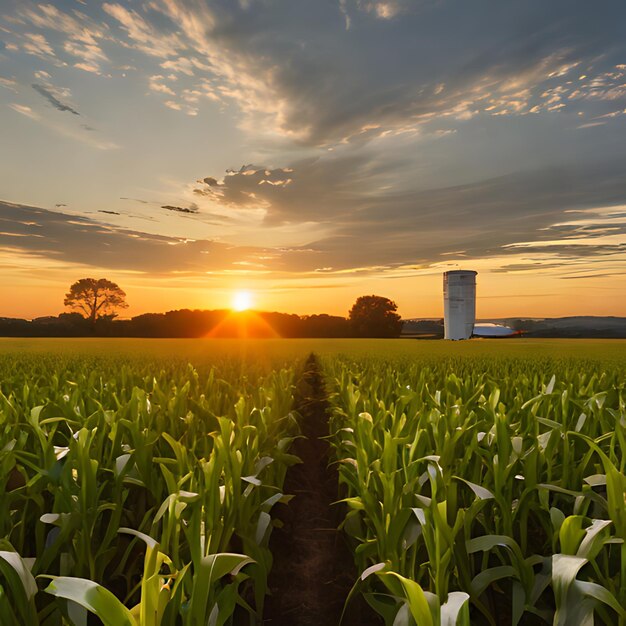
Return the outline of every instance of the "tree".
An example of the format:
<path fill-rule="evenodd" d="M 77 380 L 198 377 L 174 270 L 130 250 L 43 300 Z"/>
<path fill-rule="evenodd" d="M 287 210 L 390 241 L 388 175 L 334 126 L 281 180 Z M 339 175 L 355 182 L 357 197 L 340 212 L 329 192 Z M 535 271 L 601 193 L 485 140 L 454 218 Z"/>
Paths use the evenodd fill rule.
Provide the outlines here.
<path fill-rule="evenodd" d="M 397 304 L 388 298 L 372 295 L 359 297 L 349 313 L 349 319 L 354 335 L 361 337 L 396 337 L 400 334 L 402 327 L 401 317 L 397 313 Z"/>
<path fill-rule="evenodd" d="M 64 305 L 73 309 L 83 312 L 94 326 L 98 319 L 107 317 L 111 318 L 116 316 L 115 310 L 129 307 L 125 300 L 126 293 L 115 283 L 106 279 L 83 278 L 72 284 L 64 300 Z"/>

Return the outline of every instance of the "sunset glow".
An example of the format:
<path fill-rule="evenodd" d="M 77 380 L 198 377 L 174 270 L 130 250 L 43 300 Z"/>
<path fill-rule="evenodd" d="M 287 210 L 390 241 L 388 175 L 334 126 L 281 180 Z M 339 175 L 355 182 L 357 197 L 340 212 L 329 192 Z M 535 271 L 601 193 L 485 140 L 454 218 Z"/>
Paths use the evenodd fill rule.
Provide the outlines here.
<path fill-rule="evenodd" d="M 252 297 L 249 291 L 239 291 L 234 294 L 233 298 L 232 307 L 234 311 L 239 312 L 245 311 L 251 308 L 252 304 Z"/>
<path fill-rule="evenodd" d="M 626 19 L 626 4 L 612 0 L 601 11 L 592 3 L 532 0 L 516 3 L 446 1 L 376 0 L 225 2 L 162 0 L 145 3 L 5 0 L 0 11 L 0 125 L 4 149 L 0 153 L 0 317 L 55 316 L 64 311 L 63 296 L 70 284 L 85 276 L 105 277 L 118 283 L 128 295 L 124 317 L 180 309 L 247 309 L 346 315 L 358 296 L 376 292 L 396 301 L 403 318 L 443 316 L 442 273 L 451 268 L 478 270 L 477 312 L 479 317 L 625 315 L 626 295 L 626 141 L 626 43 L 617 26 Z"/>

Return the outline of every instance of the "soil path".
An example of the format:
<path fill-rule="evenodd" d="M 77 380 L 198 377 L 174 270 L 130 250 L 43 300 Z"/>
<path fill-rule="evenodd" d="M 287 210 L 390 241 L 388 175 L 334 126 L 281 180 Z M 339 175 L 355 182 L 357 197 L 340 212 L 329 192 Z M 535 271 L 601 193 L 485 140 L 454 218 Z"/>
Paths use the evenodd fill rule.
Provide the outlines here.
<path fill-rule="evenodd" d="M 272 594 L 266 600 L 264 624 L 268 626 L 334 626 L 338 624 L 345 600 L 357 576 L 352 556 L 338 527 L 341 521 L 341 507 L 332 505 L 338 498 L 337 470 L 329 464 L 329 445 L 323 437 L 328 436 L 328 400 L 317 358 L 312 354 L 308 359 L 296 393 L 296 409 L 302 416 L 302 427 L 305 437 L 294 442 L 294 452 L 304 463 L 289 468 L 284 491 L 295 496 L 287 506 L 281 506 L 279 517 L 285 526 L 273 530 L 270 546 L 275 559 L 268 583 Z M 351 604 L 344 619 L 343 626 L 378 626 L 382 623 L 360 597 Z"/>

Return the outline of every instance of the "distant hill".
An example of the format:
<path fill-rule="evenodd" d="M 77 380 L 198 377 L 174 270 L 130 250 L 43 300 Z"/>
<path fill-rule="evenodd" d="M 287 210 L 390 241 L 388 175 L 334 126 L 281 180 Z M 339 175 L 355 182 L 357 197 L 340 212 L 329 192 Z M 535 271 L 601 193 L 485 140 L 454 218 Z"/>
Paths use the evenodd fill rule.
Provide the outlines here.
<path fill-rule="evenodd" d="M 570 316 L 572 317 L 536 319 L 510 318 L 501 321 L 516 330 L 524 331 L 525 336 L 538 337 L 563 337 L 612 338 L 626 338 L 626 317 Z"/>
<path fill-rule="evenodd" d="M 476 320 L 480 322 L 495 323 L 505 325 L 521 332 L 521 337 L 572 338 L 626 338 L 626 317 L 576 316 L 557 318 L 490 318 Z M 403 336 L 410 336 L 422 338 L 443 338 L 443 319 L 411 319 L 404 321 Z"/>

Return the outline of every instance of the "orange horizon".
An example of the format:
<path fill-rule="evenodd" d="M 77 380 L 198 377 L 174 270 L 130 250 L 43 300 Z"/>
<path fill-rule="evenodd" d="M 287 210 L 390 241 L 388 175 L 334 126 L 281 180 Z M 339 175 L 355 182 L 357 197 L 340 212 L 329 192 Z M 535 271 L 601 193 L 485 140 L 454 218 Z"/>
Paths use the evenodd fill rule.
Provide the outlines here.
<path fill-rule="evenodd" d="M 71 277 L 65 272 L 49 276 L 43 271 L 24 279 L 21 275 L 5 276 L 0 289 L 0 317 L 9 317 L 31 319 L 70 311 L 63 304 L 64 295 L 72 282 L 82 275 L 106 276 L 124 288 L 129 308 L 123 312 L 124 319 L 147 313 L 161 313 L 180 309 L 203 310 L 231 310 L 235 293 L 245 291 L 252 295 L 251 308 L 258 312 L 278 312 L 301 315 L 324 314 L 346 316 L 358 296 L 373 294 L 388 297 L 397 303 L 399 314 L 404 318 L 443 318 L 442 273 L 405 276 L 329 277 L 324 280 L 303 276 L 301 280 L 290 279 L 234 279 L 228 276 L 214 277 L 203 287 L 200 280 L 141 276 L 120 272 L 90 271 L 83 268 L 81 273 L 72 271 Z M 626 277 L 562 280 L 559 276 L 540 272 L 514 275 L 486 271 L 479 268 L 477 287 L 477 319 L 490 319 L 518 317 L 539 318 L 578 316 L 626 316 Z"/>

